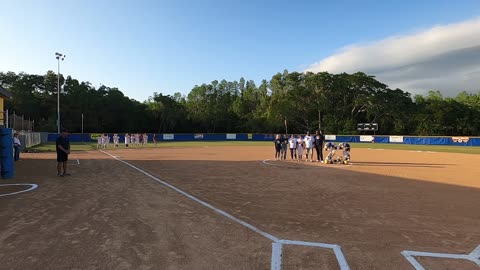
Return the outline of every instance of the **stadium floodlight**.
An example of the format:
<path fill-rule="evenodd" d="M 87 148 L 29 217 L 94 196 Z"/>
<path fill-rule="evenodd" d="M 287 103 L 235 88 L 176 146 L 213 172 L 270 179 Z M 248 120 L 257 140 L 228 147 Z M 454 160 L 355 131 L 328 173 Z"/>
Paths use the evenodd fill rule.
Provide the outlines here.
<path fill-rule="evenodd" d="M 65 59 L 66 55 L 56 52 L 55 54 L 58 64 L 57 86 L 57 132 L 60 134 L 61 125 L 60 120 L 60 60 L 64 61 L 63 60 Z"/>

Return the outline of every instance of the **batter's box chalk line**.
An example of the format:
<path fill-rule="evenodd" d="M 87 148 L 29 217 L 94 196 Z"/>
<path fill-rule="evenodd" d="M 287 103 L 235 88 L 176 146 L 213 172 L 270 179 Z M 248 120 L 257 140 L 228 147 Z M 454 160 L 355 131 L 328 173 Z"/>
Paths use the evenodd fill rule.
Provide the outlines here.
<path fill-rule="evenodd" d="M 414 257 L 430 257 L 435 258 L 452 259 L 467 260 L 472 262 L 476 264 L 480 267 L 480 245 L 478 245 L 471 253 L 466 255 L 462 254 L 435 253 L 428 252 L 410 251 L 403 251 L 402 254 L 412 265 L 416 270 L 426 270 Z"/>
<path fill-rule="evenodd" d="M 289 240 L 279 240 L 272 243 L 272 253 L 271 270 L 282 270 L 282 249 L 283 245 L 292 245 L 314 247 L 327 249 L 331 249 L 333 250 L 341 270 L 351 270 L 346 260 L 344 255 L 341 250 L 341 246 L 334 244 L 330 244 L 310 242 Z"/>
<path fill-rule="evenodd" d="M 272 241 L 272 253 L 271 270 L 281 270 L 282 254 L 282 245 L 289 245 L 306 246 L 330 249 L 334 251 L 340 267 L 340 270 L 351 270 L 343 254 L 339 245 L 321 243 L 298 241 L 280 239 L 268 233 L 263 231 L 252 225 L 244 221 L 239 219 L 228 213 L 208 203 L 203 201 L 192 195 L 164 181 L 144 170 L 134 165 L 104 151 L 100 150 L 103 153 L 117 160 L 147 176 L 159 183 L 202 205 L 227 218 L 265 237 Z"/>

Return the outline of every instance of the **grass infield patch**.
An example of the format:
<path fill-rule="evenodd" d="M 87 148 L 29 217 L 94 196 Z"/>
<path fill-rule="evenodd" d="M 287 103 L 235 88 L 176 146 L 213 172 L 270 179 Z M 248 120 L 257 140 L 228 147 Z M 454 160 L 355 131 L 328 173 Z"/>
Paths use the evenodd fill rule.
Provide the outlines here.
<path fill-rule="evenodd" d="M 480 147 L 456 146 L 417 145 L 395 144 L 363 143 L 351 143 L 352 149 L 359 148 L 386 149 L 391 150 L 427 151 L 438 152 L 462 153 L 471 154 L 480 154 Z M 220 146 L 273 146 L 273 142 L 233 141 L 201 141 L 167 142 L 161 141 L 156 146 L 152 143 L 138 148 L 152 148 L 175 147 L 197 147 Z M 86 142 L 82 143 L 71 143 L 71 151 L 80 151 L 93 150 L 97 149 L 96 142 Z M 55 143 L 52 142 L 32 147 L 27 149 L 27 152 L 51 152 L 55 151 Z M 125 144 L 120 144 L 118 149 L 125 149 Z M 112 150 L 113 148 L 111 144 L 108 149 Z M 137 148 L 131 145 L 130 149 L 134 149 Z"/>
<path fill-rule="evenodd" d="M 368 143 L 351 143 L 352 148 L 368 148 L 377 149 L 400 150 L 420 151 L 443 152 L 457 153 L 476 154 L 480 154 L 480 147 L 462 146 L 452 146 L 430 145 L 421 145 L 399 144 L 390 144 Z"/>

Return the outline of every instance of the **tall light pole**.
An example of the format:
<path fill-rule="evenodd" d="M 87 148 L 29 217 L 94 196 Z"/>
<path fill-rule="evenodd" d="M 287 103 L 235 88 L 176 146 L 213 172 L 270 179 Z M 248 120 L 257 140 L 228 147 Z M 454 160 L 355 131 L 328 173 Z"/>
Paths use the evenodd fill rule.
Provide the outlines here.
<path fill-rule="evenodd" d="M 84 123 L 84 116 L 82 112 L 81 117 L 81 129 L 82 139 L 81 139 L 83 143 L 83 137 Z"/>
<path fill-rule="evenodd" d="M 55 55 L 58 62 L 58 67 L 57 86 L 57 131 L 60 135 L 60 60 L 64 61 L 63 60 L 65 59 L 66 55 L 56 52 Z"/>

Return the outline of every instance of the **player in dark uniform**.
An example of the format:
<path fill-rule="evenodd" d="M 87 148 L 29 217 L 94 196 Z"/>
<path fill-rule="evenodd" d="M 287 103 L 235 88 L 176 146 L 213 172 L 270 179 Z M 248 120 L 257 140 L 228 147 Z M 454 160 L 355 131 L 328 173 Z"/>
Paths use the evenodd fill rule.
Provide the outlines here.
<path fill-rule="evenodd" d="M 351 147 L 349 143 L 345 143 L 344 145 L 343 154 L 343 163 L 346 164 L 350 164 L 351 154 L 350 156 Z"/>
<path fill-rule="evenodd" d="M 280 135 L 278 133 L 274 141 L 275 147 L 275 160 L 280 160 L 282 156 L 281 154 L 282 146 L 283 141 Z"/>
<path fill-rule="evenodd" d="M 70 143 L 68 137 L 68 132 L 66 129 L 62 129 L 61 135 L 57 138 L 56 142 L 57 162 L 57 174 L 62 177 L 64 176 L 68 176 L 70 175 L 67 171 L 68 156 L 70 153 Z"/>
<path fill-rule="evenodd" d="M 281 154 L 281 158 L 282 160 L 286 160 L 287 150 L 288 140 L 287 135 L 283 135 L 281 141 L 282 139 L 282 142 L 281 147 L 282 145 Z"/>
<path fill-rule="evenodd" d="M 316 151 L 317 157 L 317 162 L 324 162 L 323 153 L 323 146 L 325 138 L 322 132 L 317 130 L 315 134 L 314 141 L 314 147 Z"/>

